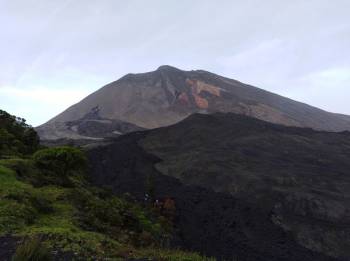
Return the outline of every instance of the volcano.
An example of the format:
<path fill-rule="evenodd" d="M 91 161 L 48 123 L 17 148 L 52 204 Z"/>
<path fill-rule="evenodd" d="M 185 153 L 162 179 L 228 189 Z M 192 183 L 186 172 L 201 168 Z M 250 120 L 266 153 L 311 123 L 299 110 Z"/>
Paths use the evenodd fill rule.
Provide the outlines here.
<path fill-rule="evenodd" d="M 116 81 L 108 84 L 76 104 L 72 106 L 37 129 L 42 139 L 53 139 L 66 138 L 77 139 L 81 138 L 94 139 L 114 135 L 118 135 L 142 129 L 149 129 L 171 125 L 178 122 L 192 114 L 197 113 L 209 114 L 217 112 L 232 112 L 287 126 L 308 127 L 318 130 L 335 131 L 350 130 L 350 116 L 332 113 L 283 97 L 238 81 L 227 78 L 202 70 L 185 71 L 166 65 L 151 72 L 136 74 L 128 74 Z M 87 128 L 94 129 L 93 133 Z"/>

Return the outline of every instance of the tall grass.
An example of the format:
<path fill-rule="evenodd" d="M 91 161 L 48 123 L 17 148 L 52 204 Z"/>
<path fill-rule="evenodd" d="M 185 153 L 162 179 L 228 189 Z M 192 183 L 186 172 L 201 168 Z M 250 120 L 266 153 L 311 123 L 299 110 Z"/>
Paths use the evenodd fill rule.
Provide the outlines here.
<path fill-rule="evenodd" d="M 40 237 L 35 237 L 37 238 L 29 238 L 25 240 L 22 244 L 18 246 L 14 255 L 12 258 L 12 261 L 48 261 L 52 260 L 50 252 L 42 243 Z"/>

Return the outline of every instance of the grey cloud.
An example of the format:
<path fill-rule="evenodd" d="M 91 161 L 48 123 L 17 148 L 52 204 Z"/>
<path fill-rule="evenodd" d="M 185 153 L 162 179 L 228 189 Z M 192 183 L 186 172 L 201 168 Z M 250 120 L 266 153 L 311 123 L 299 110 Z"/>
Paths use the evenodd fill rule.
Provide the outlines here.
<path fill-rule="evenodd" d="M 129 72 L 140 72 L 153 70 L 162 64 L 169 64 L 185 69 L 204 69 L 233 78 L 331 110 L 350 114 L 350 108 L 343 103 L 342 97 L 350 95 L 350 91 L 342 86 L 350 86 L 350 80 L 344 77 L 337 81 L 337 72 L 342 75 L 350 70 L 350 19 L 348 13 L 350 9 L 350 0 L 301 0 L 291 1 L 269 0 L 263 1 L 255 0 L 219 1 L 209 0 L 179 1 L 171 0 L 127 1 L 103 0 L 99 1 L 87 0 L 48 1 L 44 0 L 0 0 L 0 89 L 4 86 L 19 89 L 25 89 L 37 87 L 55 90 L 62 89 L 68 91 L 75 88 L 92 91 L 104 84 L 114 80 Z M 29 112 L 29 108 L 26 116 L 36 124 L 45 120 Z M 332 70 L 326 81 L 329 87 L 319 86 L 323 75 Z M 332 94 L 333 100 L 326 100 L 325 89 Z M 54 114 L 65 108 L 55 105 Z M 12 101 L 8 108 L 14 108 L 16 101 Z M 37 107 L 48 105 L 37 103 Z"/>

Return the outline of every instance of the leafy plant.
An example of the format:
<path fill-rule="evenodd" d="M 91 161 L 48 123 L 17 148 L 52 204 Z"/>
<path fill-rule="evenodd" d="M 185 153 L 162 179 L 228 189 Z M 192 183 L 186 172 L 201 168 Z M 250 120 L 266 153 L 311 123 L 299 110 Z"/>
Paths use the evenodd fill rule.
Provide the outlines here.
<path fill-rule="evenodd" d="M 53 177 L 59 185 L 68 186 L 72 184 L 68 177 L 74 174 L 81 173 L 85 170 L 87 162 L 85 155 L 80 149 L 72 147 L 66 146 L 61 147 L 57 147 L 44 149 L 38 151 L 33 155 L 33 159 L 37 168 L 39 169 L 47 175 Z"/>

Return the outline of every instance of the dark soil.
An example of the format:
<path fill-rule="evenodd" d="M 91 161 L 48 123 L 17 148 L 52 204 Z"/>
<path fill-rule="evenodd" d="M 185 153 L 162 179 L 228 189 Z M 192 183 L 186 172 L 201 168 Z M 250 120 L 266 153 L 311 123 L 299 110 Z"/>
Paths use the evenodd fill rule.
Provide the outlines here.
<path fill-rule="evenodd" d="M 9 235 L 5 236 L 0 237 L 0 260 L 5 261 L 10 261 L 12 256 L 15 252 L 16 248 L 17 245 L 20 240 Z"/>

